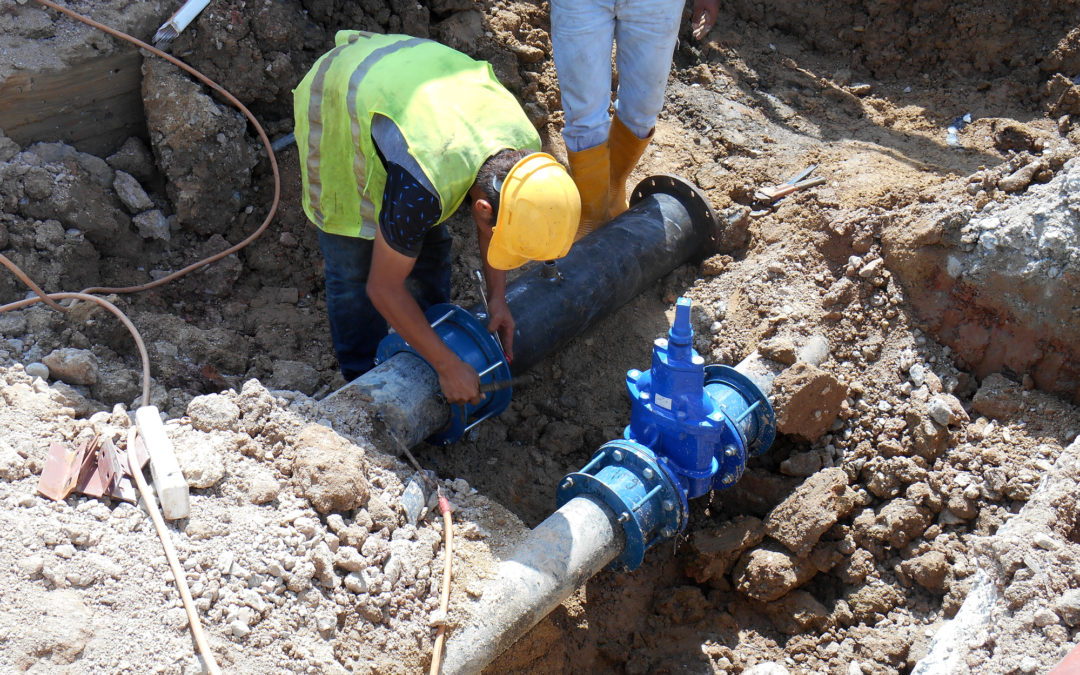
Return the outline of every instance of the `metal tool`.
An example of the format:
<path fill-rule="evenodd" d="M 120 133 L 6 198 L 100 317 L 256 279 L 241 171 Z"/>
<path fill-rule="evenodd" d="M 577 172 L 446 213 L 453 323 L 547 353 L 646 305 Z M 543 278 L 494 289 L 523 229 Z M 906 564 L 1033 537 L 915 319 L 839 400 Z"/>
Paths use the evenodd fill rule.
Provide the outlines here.
<path fill-rule="evenodd" d="M 816 163 L 805 169 L 792 178 L 778 186 L 761 187 L 754 194 L 755 200 L 764 203 L 773 203 L 794 192 L 803 189 L 823 184 L 828 181 L 823 177 L 819 177 L 811 179 L 806 179 L 817 167 Z"/>
<path fill-rule="evenodd" d="M 528 375 L 522 375 L 510 379 L 499 381 L 484 383 L 479 386 L 480 393 L 487 393 L 504 389 L 516 386 L 530 384 L 532 381 L 532 377 Z"/>
<path fill-rule="evenodd" d="M 482 272 L 479 270 L 474 270 L 475 277 L 478 283 L 478 288 L 481 299 L 483 310 L 489 321 L 490 319 L 490 313 L 486 294 L 484 289 L 486 284 Z M 497 332 L 492 334 L 494 337 L 504 355 L 506 354 L 505 349 Z"/>

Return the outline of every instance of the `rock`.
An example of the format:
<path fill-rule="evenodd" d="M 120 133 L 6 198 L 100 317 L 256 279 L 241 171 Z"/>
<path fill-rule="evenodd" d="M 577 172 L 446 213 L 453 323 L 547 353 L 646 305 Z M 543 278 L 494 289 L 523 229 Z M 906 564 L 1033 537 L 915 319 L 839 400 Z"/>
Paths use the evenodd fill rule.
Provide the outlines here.
<path fill-rule="evenodd" d="M 133 176 L 123 171 L 117 170 L 114 176 L 113 187 L 118 197 L 131 214 L 138 214 L 150 209 L 155 205 L 143 188 Z"/>
<path fill-rule="evenodd" d="M 737 590 L 751 598 L 764 602 L 772 602 L 782 597 L 795 588 L 807 582 L 817 574 L 817 567 L 799 560 L 789 553 L 765 548 L 759 548 L 747 552 L 736 565 L 732 573 Z"/>
<path fill-rule="evenodd" d="M 772 404 L 775 411 L 778 431 L 812 442 L 827 432 L 840 411 L 848 391 L 834 376 L 807 363 L 799 362 L 780 373 L 773 382 Z"/>
<path fill-rule="evenodd" d="M 248 470 L 246 477 L 246 487 L 249 500 L 255 504 L 265 504 L 271 502 L 277 498 L 281 488 L 280 484 L 269 470 L 263 469 Z"/>
<path fill-rule="evenodd" d="M 347 511 L 361 507 L 367 503 L 370 491 L 363 464 L 363 450 L 349 442 L 327 427 L 316 424 L 310 424 L 301 430 L 296 441 L 293 474 L 299 493 L 310 501 L 317 511 L 324 514 L 334 511 Z"/>
<path fill-rule="evenodd" d="M 925 459 L 932 462 L 943 453 L 948 444 L 949 434 L 945 427 L 934 424 L 926 405 L 916 400 L 911 400 L 905 415 L 908 430 L 911 436 L 916 454 Z"/>
<path fill-rule="evenodd" d="M 47 381 L 50 375 L 50 370 L 44 363 L 38 362 L 26 364 L 25 369 L 26 374 L 31 377 L 38 377 Z"/>
<path fill-rule="evenodd" d="M 873 582 L 853 589 L 844 597 L 852 612 L 853 617 L 856 622 L 864 622 L 871 625 L 877 622 L 879 616 L 883 616 L 903 602 L 904 597 L 902 591 L 892 586 L 877 582 Z"/>
<path fill-rule="evenodd" d="M 1054 605 L 1055 609 L 1065 623 L 1071 627 L 1080 626 L 1080 589 L 1070 589 L 1062 594 L 1057 600 Z"/>
<path fill-rule="evenodd" d="M 273 372 L 268 384 L 273 388 L 299 391 L 307 395 L 314 394 L 320 383 L 320 376 L 318 371 L 307 363 L 287 360 L 275 361 L 273 368 Z"/>
<path fill-rule="evenodd" d="M 43 359 L 44 364 L 48 367 L 51 375 L 68 384 L 81 385 L 91 385 L 97 382 L 99 369 L 96 357 L 89 350 L 70 348 L 61 348 L 52 352 Z"/>
<path fill-rule="evenodd" d="M 746 549 L 758 545 L 764 537 L 763 525 L 760 520 L 751 516 L 736 516 L 734 519 L 715 529 L 699 530 L 691 535 L 689 541 L 690 550 L 696 555 L 686 567 L 685 573 L 699 583 L 713 582 L 716 586 Z"/>
<path fill-rule="evenodd" d="M 788 635 L 794 635 L 805 632 L 816 632 L 827 623 L 829 612 L 821 602 L 808 592 L 800 590 L 794 590 L 778 600 L 766 605 L 766 613 L 777 630 Z"/>
<path fill-rule="evenodd" d="M 114 170 L 126 172 L 142 183 L 147 183 L 155 177 L 156 169 L 151 152 L 140 138 L 134 136 L 128 138 L 116 152 L 105 159 Z"/>
<path fill-rule="evenodd" d="M 900 548 L 921 535 L 930 525 L 933 521 L 933 512 L 928 509 L 918 506 L 913 502 L 907 499 L 894 499 L 881 507 L 877 516 L 878 520 L 884 524 L 886 540 L 896 548 Z"/>
<path fill-rule="evenodd" d="M 855 493 L 848 486 L 847 474 L 840 468 L 830 468 L 813 475 L 805 481 L 786 499 L 773 509 L 765 520 L 765 533 L 783 544 L 798 557 L 806 556 L 817 543 L 821 535 L 829 529 L 841 518 L 845 517 L 855 507 Z"/>
<path fill-rule="evenodd" d="M 181 226 L 200 235 L 225 233 L 242 212 L 251 184 L 251 172 L 259 158 L 245 136 L 247 120 L 224 103 L 217 103 L 176 66 L 160 59 L 150 59 L 143 62 L 142 92 L 147 125 L 156 156 L 167 179 L 166 190 Z"/>
<path fill-rule="evenodd" d="M 224 450 L 225 442 L 221 436 L 195 431 L 185 433 L 173 434 L 171 438 L 178 462 L 186 480 L 191 488 L 202 489 L 212 488 L 225 477 Z"/>
<path fill-rule="evenodd" d="M 140 236 L 144 239 L 158 239 L 167 242 L 171 240 L 171 233 L 168 220 L 162 211 L 158 209 L 153 209 L 141 213 L 133 218 L 133 222 L 137 229 Z"/>
<path fill-rule="evenodd" d="M 812 475 L 820 470 L 825 466 L 825 462 L 828 454 L 821 450 L 815 450 L 808 452 L 794 454 L 780 463 L 780 470 L 784 475 L 800 477 L 804 477 Z"/>
<path fill-rule="evenodd" d="M 186 413 L 191 419 L 192 426 L 197 430 L 207 432 L 218 430 L 223 431 L 238 431 L 240 416 L 240 408 L 228 397 L 218 394 L 210 394 L 193 398 L 187 406 Z"/>
<path fill-rule="evenodd" d="M 904 561 L 900 566 L 902 572 L 925 589 L 936 594 L 942 594 L 945 590 L 945 582 L 949 568 L 948 559 L 943 552 L 936 550 L 931 551 Z"/>
<path fill-rule="evenodd" d="M 344 584 L 349 591 L 359 594 L 368 592 L 368 587 L 366 581 L 362 573 L 358 572 L 351 572 L 345 577 Z"/>
<path fill-rule="evenodd" d="M 1022 406 L 1022 389 L 1020 385 L 997 373 L 993 373 L 984 378 L 972 401 L 972 407 L 978 413 L 987 417 L 1002 420 L 1006 420 L 1016 414 Z"/>
<path fill-rule="evenodd" d="M 795 343 L 790 337 L 775 337 L 761 342 L 758 346 L 758 350 L 762 355 L 788 366 L 793 365 L 797 359 L 797 352 Z"/>

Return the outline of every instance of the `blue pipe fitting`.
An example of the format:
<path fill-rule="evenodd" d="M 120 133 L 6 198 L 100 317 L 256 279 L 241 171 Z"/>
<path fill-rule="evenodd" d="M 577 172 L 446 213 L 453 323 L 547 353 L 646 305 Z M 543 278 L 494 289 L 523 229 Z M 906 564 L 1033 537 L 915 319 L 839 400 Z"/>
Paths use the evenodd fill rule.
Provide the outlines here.
<path fill-rule="evenodd" d="M 560 508 L 572 499 L 584 495 L 592 495 L 609 508 L 624 531 L 626 543 L 620 556 L 611 562 L 611 567 L 631 572 L 641 564 L 645 552 L 656 543 L 671 538 L 685 527 L 689 515 L 685 492 L 679 488 L 679 478 L 645 446 L 626 440 L 613 440 L 603 445 L 585 467 L 564 477 L 557 488 L 557 503 Z"/>
<path fill-rule="evenodd" d="M 511 379 L 509 365 L 495 337 L 487 331 L 486 326 L 467 310 L 452 304 L 438 304 L 430 307 L 425 313 L 429 323 L 443 341 L 456 355 L 475 369 L 480 377 L 481 385 L 504 383 Z M 448 445 L 458 440 L 469 430 L 487 418 L 500 414 L 507 408 L 512 396 L 512 387 L 504 386 L 486 394 L 484 400 L 478 405 L 468 404 L 452 406 L 448 426 L 427 438 L 428 443 Z M 392 333 L 381 341 L 377 349 L 375 363 L 381 363 L 398 353 L 407 351 L 424 358 L 397 333 Z"/>
<path fill-rule="evenodd" d="M 731 487 L 742 477 L 748 456 L 764 453 L 775 438 L 775 415 L 769 400 L 751 380 L 735 369 L 720 365 L 705 366 L 703 358 L 692 348 L 693 332 L 690 321 L 691 300 L 679 297 L 668 337 L 655 340 L 650 371 L 629 370 L 626 382 L 632 403 L 630 424 L 624 430 L 623 439 L 606 443 L 582 471 L 568 475 L 557 490 L 559 506 L 580 493 L 596 494 L 616 515 L 626 535 L 626 549 L 613 565 L 632 570 L 640 564 L 645 550 L 685 529 L 688 517 L 688 499 Z"/>

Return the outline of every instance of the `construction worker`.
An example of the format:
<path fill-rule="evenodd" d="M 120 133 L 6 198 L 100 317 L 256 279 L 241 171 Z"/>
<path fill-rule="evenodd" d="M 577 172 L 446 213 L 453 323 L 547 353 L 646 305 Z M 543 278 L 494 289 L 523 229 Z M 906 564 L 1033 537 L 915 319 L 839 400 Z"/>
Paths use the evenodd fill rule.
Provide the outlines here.
<path fill-rule="evenodd" d="M 432 304 L 449 301 L 451 238 L 444 223 L 467 199 L 475 223 L 488 291 L 489 331 L 498 331 L 507 354 L 511 357 L 514 322 L 505 299 L 505 271 L 529 261 L 564 257 L 571 245 L 581 209 L 577 189 L 565 169 L 548 154 L 540 152 L 540 137 L 516 100 L 496 79 L 490 65 L 432 41 L 408 36 L 342 30 L 335 37 L 336 47 L 320 58 L 294 90 L 295 135 L 299 151 L 305 215 L 319 228 L 319 243 L 325 262 L 327 306 L 334 347 L 344 377 L 350 381 L 372 367 L 376 349 L 390 325 L 436 369 L 442 391 L 448 403 L 480 402 L 479 374 L 446 346 L 429 324 L 422 311 Z"/>
<path fill-rule="evenodd" d="M 652 137 L 663 99 L 685 0 L 551 0 L 551 36 L 565 119 L 563 133 L 571 172 L 581 194 L 582 214 L 576 238 L 584 236 L 627 209 L 626 182 Z M 719 10 L 719 0 L 696 0 L 691 14 L 694 37 L 700 39 L 712 27 Z M 616 47 L 617 89 L 614 118 L 609 112 L 611 104 L 611 54 L 613 42 Z"/>

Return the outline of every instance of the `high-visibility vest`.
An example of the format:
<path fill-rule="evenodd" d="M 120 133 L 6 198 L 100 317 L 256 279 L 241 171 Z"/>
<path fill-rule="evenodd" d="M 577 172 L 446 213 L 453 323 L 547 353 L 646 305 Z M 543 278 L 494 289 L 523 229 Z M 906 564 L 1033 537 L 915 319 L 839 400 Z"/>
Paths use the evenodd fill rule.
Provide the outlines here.
<path fill-rule="evenodd" d="M 387 175 L 370 133 L 373 114 L 385 115 L 397 125 L 415 159 L 439 194 L 442 210 L 438 223 L 453 215 L 474 182 L 483 161 L 503 149 L 540 149 L 540 137 L 513 95 L 498 82 L 489 64 L 432 41 L 403 35 L 386 35 L 355 31 L 339 31 L 334 38 L 337 46 L 320 58 L 294 90 L 295 136 L 300 155 L 304 211 L 312 222 L 328 233 L 373 239 Z"/>

